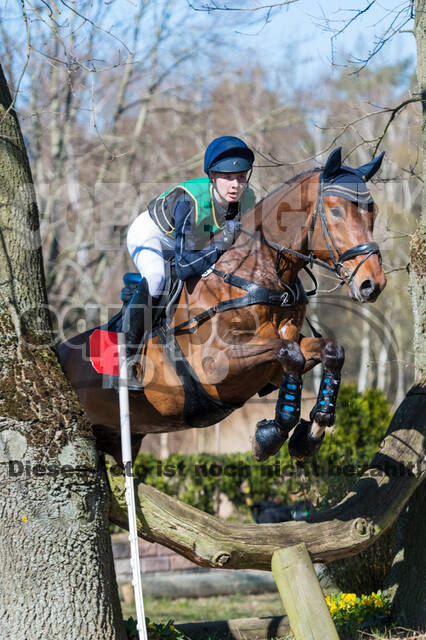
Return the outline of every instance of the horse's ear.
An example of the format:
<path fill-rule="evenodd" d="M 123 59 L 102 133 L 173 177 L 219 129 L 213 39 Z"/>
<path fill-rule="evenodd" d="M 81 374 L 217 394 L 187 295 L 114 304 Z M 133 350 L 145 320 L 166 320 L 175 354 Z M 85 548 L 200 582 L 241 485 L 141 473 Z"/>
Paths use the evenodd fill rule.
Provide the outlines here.
<path fill-rule="evenodd" d="M 368 163 L 360 167 L 359 167 L 358 171 L 362 173 L 363 179 L 366 182 L 370 180 L 380 168 L 385 152 L 382 152 L 381 154 L 372 160 Z"/>
<path fill-rule="evenodd" d="M 336 176 L 340 172 L 341 166 L 341 146 L 332 152 L 328 158 L 323 170 L 323 176 L 324 180 L 329 180 Z"/>

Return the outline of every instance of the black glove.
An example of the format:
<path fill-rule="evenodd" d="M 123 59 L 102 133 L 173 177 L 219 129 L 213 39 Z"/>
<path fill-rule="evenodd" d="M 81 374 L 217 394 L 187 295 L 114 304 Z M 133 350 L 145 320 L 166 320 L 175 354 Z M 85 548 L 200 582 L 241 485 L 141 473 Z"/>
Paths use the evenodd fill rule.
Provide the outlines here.
<path fill-rule="evenodd" d="M 225 250 L 231 247 L 235 241 L 241 229 L 241 224 L 240 220 L 234 219 L 226 220 L 224 230 L 223 228 L 221 237 L 218 242 L 219 247 Z"/>
<path fill-rule="evenodd" d="M 225 227 L 226 231 L 233 233 L 235 237 L 240 233 L 241 227 L 241 221 L 235 218 L 233 219 L 226 220 Z"/>

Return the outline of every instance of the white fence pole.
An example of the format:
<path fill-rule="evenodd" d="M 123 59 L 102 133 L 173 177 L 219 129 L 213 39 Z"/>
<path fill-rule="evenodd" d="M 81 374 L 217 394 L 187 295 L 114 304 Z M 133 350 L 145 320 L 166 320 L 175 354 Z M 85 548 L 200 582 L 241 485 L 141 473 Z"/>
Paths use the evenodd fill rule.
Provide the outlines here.
<path fill-rule="evenodd" d="M 131 553 L 131 562 L 137 621 L 137 627 L 140 640 L 147 640 L 147 633 L 144 608 L 137 532 L 134 487 L 134 481 L 132 469 L 131 436 L 127 366 L 125 333 L 118 333 L 119 377 L 119 395 L 120 413 L 122 458 L 125 470 L 126 501 L 128 509 L 129 531 L 129 537 Z"/>

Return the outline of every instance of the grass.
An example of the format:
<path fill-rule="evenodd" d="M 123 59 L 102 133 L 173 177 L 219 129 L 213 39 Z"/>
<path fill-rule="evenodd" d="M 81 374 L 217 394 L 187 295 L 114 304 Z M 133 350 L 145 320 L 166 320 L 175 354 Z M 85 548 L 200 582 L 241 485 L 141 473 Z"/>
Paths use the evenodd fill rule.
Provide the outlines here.
<path fill-rule="evenodd" d="M 413 631 L 400 627 L 392 626 L 386 630 L 368 633 L 366 632 L 359 632 L 356 640 L 426 640 L 426 634 Z"/>
<path fill-rule="evenodd" d="M 217 620 L 283 615 L 283 607 L 279 592 L 256 595 L 247 595 L 237 594 L 225 596 L 216 596 L 205 598 L 154 598 L 148 596 L 144 598 L 145 614 L 157 623 L 166 623 L 171 617 L 177 623 Z M 136 615 L 134 602 L 128 605 L 122 603 L 123 618 Z"/>
<path fill-rule="evenodd" d="M 176 598 L 178 599 L 145 597 L 144 602 L 146 615 L 158 623 L 165 623 L 172 617 L 176 624 L 201 621 L 234 619 L 282 615 L 283 611 L 282 603 L 278 592 L 258 595 L 248 595 L 236 594 L 228 596 L 217 596 L 205 598 Z M 361 631 L 351 636 L 341 635 L 340 640 L 426 640 L 426 635 L 399 627 L 392 626 L 385 630 L 370 632 Z M 122 612 L 125 619 L 131 616 L 136 617 L 135 606 L 133 602 L 129 604 L 122 603 Z M 230 636 L 214 634 L 204 640 L 233 640 Z M 278 638 L 275 640 L 294 640 L 293 635 Z"/>

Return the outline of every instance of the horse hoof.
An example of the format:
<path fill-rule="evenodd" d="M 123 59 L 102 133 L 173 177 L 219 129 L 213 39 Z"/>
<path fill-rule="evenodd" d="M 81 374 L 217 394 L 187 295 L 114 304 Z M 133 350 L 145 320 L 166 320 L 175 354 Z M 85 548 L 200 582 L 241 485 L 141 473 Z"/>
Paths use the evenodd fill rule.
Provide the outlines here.
<path fill-rule="evenodd" d="M 287 438 L 287 435 L 279 427 L 274 420 L 263 420 L 257 423 L 256 432 L 252 442 L 252 453 L 257 462 L 265 461 L 269 457 L 277 453 Z"/>
<path fill-rule="evenodd" d="M 324 438 L 324 432 L 321 437 L 317 439 L 310 437 L 310 431 L 311 423 L 303 419 L 302 418 L 294 431 L 289 441 L 288 449 L 289 449 L 290 456 L 298 461 L 304 462 L 309 458 L 317 454 L 320 448 Z"/>
<path fill-rule="evenodd" d="M 334 425 L 335 421 L 335 413 L 326 413 L 319 411 L 315 412 L 311 411 L 310 419 L 313 423 L 314 419 L 317 423 L 317 424 L 323 427 L 330 427 Z"/>

